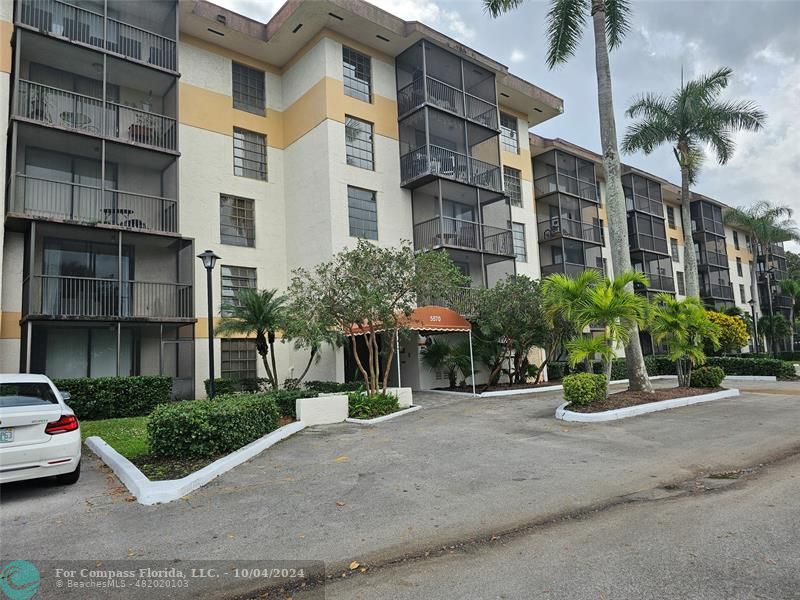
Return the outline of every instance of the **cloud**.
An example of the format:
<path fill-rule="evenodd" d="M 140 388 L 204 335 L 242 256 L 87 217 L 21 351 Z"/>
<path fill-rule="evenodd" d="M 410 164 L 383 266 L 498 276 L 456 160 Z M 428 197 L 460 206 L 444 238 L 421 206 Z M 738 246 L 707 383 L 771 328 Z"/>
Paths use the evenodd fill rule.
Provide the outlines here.
<path fill-rule="evenodd" d="M 516 48 L 512 50 L 510 57 L 510 62 L 513 64 L 517 64 L 523 62 L 528 56 L 522 51 Z"/>

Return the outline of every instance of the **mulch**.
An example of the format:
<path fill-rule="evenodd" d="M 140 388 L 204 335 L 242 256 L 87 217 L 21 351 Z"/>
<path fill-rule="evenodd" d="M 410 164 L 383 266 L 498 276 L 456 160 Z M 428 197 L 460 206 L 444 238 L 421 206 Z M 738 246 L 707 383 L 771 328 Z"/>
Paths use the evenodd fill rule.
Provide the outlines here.
<path fill-rule="evenodd" d="M 683 397 L 701 395 L 719 391 L 725 389 L 721 387 L 711 388 L 694 388 L 676 387 L 674 388 L 664 388 L 656 389 L 652 394 L 638 391 L 627 391 L 611 394 L 604 400 L 595 402 L 585 406 L 570 405 L 566 408 L 571 412 L 590 413 L 601 412 L 616 409 Z"/>

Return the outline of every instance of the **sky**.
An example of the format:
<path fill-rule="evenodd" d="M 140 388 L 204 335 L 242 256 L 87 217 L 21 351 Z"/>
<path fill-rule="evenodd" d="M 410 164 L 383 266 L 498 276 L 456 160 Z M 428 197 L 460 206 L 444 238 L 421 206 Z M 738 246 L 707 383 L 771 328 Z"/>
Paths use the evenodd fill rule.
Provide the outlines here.
<path fill-rule="evenodd" d="M 611 65 L 618 134 L 621 138 L 629 122 L 623 112 L 639 94 L 650 92 L 667 96 L 680 86 L 682 68 L 687 80 L 725 65 L 733 69 L 733 77 L 722 99 L 752 100 L 766 111 L 768 118 L 763 131 L 736 134 L 736 152 L 726 165 L 718 165 L 710 153 L 693 189 L 732 206 L 746 206 L 760 199 L 792 207 L 800 223 L 800 0 L 632 0 L 631 28 L 621 47 L 611 54 Z M 591 23 L 587 23 L 584 39 L 571 61 L 551 71 L 546 68 L 545 17 L 550 3 L 546 0 L 527 0 L 513 12 L 494 20 L 484 13 L 481 0 L 372 0 L 372 3 L 404 19 L 420 21 L 507 65 L 511 72 L 564 99 L 564 114 L 534 128 L 534 132 L 546 137 L 559 137 L 596 151 L 600 149 Z M 625 162 L 680 184 L 680 172 L 670 147 L 665 146 L 648 156 L 641 154 L 622 157 Z M 267 21 L 282 4 L 282 0 L 211 0 L 254 19 Z"/>

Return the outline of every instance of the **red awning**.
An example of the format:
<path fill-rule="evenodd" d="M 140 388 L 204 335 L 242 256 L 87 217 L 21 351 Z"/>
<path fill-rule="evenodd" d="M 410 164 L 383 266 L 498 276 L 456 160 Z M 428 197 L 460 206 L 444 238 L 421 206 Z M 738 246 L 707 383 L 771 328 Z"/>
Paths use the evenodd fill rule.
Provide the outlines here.
<path fill-rule="evenodd" d="M 407 317 L 401 317 L 400 321 L 401 327 L 417 331 L 441 332 L 460 331 L 471 331 L 471 324 L 455 311 L 444 307 L 436 306 L 424 306 L 416 309 Z M 362 335 L 367 332 L 367 326 L 353 326 L 352 331 L 346 331 L 346 335 Z M 376 332 L 384 329 L 376 327 Z"/>

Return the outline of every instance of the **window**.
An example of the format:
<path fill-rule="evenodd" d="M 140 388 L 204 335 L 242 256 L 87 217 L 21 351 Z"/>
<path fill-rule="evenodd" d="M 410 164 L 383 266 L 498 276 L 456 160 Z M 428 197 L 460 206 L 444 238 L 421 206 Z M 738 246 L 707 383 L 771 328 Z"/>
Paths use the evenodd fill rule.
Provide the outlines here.
<path fill-rule="evenodd" d="M 512 205 L 514 206 L 523 207 L 521 185 L 521 171 L 504 165 L 503 171 L 505 190 L 508 194 Z"/>
<path fill-rule="evenodd" d="M 255 236 L 254 213 L 254 200 L 226 195 L 220 195 L 220 235 L 221 243 L 225 244 L 250 247 L 254 247 Z"/>
<path fill-rule="evenodd" d="M 240 290 L 245 289 L 256 289 L 256 269 L 244 267 L 222 265 L 221 270 L 222 283 L 221 300 L 222 304 L 230 304 L 238 307 L 237 295 Z"/>
<path fill-rule="evenodd" d="M 684 272 L 676 271 L 677 286 L 678 290 L 678 294 L 682 295 L 686 295 Z"/>
<path fill-rule="evenodd" d="M 246 339 L 221 339 L 221 377 L 224 378 L 241 380 L 244 379 L 255 379 L 257 376 L 257 370 L 256 366 L 257 362 L 255 345 L 252 340 Z"/>
<path fill-rule="evenodd" d="M 670 206 L 666 207 L 667 214 L 668 224 L 670 228 L 675 229 L 676 227 L 675 216 L 675 212 L 674 207 Z"/>
<path fill-rule="evenodd" d="M 741 299 L 741 304 L 745 304 L 747 301 L 746 302 L 745 291 L 745 286 L 741 284 L 739 286 L 740 297 Z"/>
<path fill-rule="evenodd" d="M 378 239 L 377 219 L 376 192 L 350 186 L 348 186 L 349 233 L 352 237 L 358 237 L 375 240 Z"/>
<path fill-rule="evenodd" d="M 513 240 L 515 257 L 518 262 L 527 262 L 527 254 L 525 232 L 525 225 L 522 223 L 512 222 L 511 225 Z"/>
<path fill-rule="evenodd" d="M 501 130 L 501 144 L 503 149 L 516 154 L 519 152 L 519 142 L 517 124 L 517 119 L 501 112 L 500 114 Z"/>
<path fill-rule="evenodd" d="M 266 136 L 239 128 L 234 128 L 233 137 L 234 175 L 256 179 L 267 180 L 267 151 Z"/>
<path fill-rule="evenodd" d="M 736 260 L 737 275 L 740 277 L 743 277 L 743 273 L 742 264 L 741 258 L 737 257 Z"/>
<path fill-rule="evenodd" d="M 679 262 L 679 257 L 678 240 L 674 238 L 670 238 L 670 245 L 672 260 L 674 262 Z"/>
<path fill-rule="evenodd" d="M 234 62 L 233 61 L 232 66 L 233 94 L 233 104 L 234 108 L 261 115 L 265 115 L 265 72 Z"/>
<path fill-rule="evenodd" d="M 738 250 L 740 249 L 739 239 L 738 236 L 738 232 L 734 229 L 732 233 L 733 235 L 733 240 L 735 249 Z"/>
<path fill-rule="evenodd" d="M 751 244 L 751 240 L 749 235 L 745 235 L 745 241 L 748 248 L 749 248 Z"/>
<path fill-rule="evenodd" d="M 343 47 L 343 75 L 344 91 L 346 95 L 371 103 L 371 57 L 347 47 Z"/>
<path fill-rule="evenodd" d="M 346 146 L 347 164 L 365 169 L 374 170 L 374 165 L 373 124 L 350 116 L 345 116 L 345 130 Z"/>

